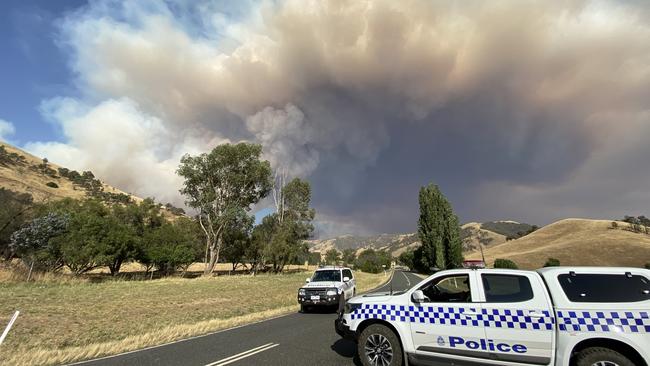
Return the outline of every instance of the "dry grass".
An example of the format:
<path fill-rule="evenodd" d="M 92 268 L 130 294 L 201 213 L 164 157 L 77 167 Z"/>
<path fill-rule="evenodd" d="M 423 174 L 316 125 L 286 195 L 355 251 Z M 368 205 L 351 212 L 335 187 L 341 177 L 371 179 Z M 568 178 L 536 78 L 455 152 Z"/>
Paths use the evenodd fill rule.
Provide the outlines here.
<path fill-rule="evenodd" d="M 70 198 L 81 199 L 86 197 L 86 191 L 81 188 L 75 187 L 69 179 L 61 177 L 53 178 L 30 169 L 29 166 L 35 166 L 42 163 L 42 158 L 37 157 L 4 142 L 0 141 L 0 145 L 5 146 L 6 150 L 24 156 L 28 166 L 22 166 L 18 167 L 14 166 L 6 167 L 0 165 L 0 186 L 16 192 L 27 193 L 31 194 L 38 203 L 52 199 Z M 103 185 L 105 192 L 119 193 L 126 193 L 104 183 Z M 55 182 L 60 188 L 52 188 L 45 185 L 49 182 Z M 56 170 L 61 166 L 51 163 L 47 163 L 52 169 Z M 131 196 L 136 201 L 140 201 L 142 198 Z"/>
<path fill-rule="evenodd" d="M 518 239 L 484 249 L 486 260 L 490 266 L 496 258 L 505 258 L 513 260 L 522 268 L 531 269 L 542 267 L 548 257 L 558 258 L 562 265 L 581 266 L 624 266 L 643 267 L 645 263 L 650 262 L 650 235 L 635 233 L 625 230 L 611 228 L 611 221 L 603 220 L 565 219 L 544 227 L 533 233 Z M 480 252 L 473 252 L 465 255 L 467 259 L 480 259 Z M 626 223 L 618 222 L 619 227 L 628 227 Z"/>
<path fill-rule="evenodd" d="M 21 310 L 21 315 L 5 342 L 0 348 L 0 359 L 3 365 L 59 364 L 137 349 L 276 316 L 297 310 L 296 292 L 309 273 L 298 272 L 291 274 L 277 275 L 200 277 L 195 279 L 171 278 L 148 281 L 127 281 L 113 280 L 100 283 L 91 283 L 78 278 L 62 283 L 49 279 L 28 283 L 12 282 L 0 284 L 0 324 L 5 324 L 15 310 Z M 381 274 L 376 275 L 357 273 L 358 287 L 360 291 L 376 287 L 388 278 Z M 0 279 L 9 276 L 0 272 Z"/>

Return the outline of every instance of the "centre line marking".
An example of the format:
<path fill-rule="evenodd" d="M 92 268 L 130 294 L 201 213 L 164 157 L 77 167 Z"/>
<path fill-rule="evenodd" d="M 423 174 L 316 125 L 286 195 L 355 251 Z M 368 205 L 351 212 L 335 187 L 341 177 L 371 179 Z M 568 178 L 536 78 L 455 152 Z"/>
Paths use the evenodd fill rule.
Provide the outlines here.
<path fill-rule="evenodd" d="M 411 284 L 409 279 L 407 275 L 403 272 L 401 272 L 405 277 L 408 283 L 409 289 L 411 285 Z"/>
<path fill-rule="evenodd" d="M 240 360 L 249 357 L 253 355 L 273 348 L 279 345 L 274 343 L 268 343 L 268 344 L 257 347 L 240 353 L 220 360 L 213 362 L 204 366 L 223 366 Z"/>

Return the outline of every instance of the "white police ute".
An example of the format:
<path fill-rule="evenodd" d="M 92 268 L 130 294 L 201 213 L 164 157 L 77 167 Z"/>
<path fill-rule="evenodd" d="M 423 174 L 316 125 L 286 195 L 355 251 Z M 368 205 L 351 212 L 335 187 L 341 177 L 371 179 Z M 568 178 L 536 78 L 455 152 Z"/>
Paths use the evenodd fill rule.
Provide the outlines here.
<path fill-rule="evenodd" d="M 365 366 L 428 365 L 475 365 L 650 366 L 650 270 L 635 268 L 570 267 L 551 267 L 534 271 L 491 269 L 463 269 L 438 272 L 405 292 L 391 294 L 369 294 L 352 298 L 347 302 L 334 325 L 339 335 L 356 341 L 359 359 Z"/>

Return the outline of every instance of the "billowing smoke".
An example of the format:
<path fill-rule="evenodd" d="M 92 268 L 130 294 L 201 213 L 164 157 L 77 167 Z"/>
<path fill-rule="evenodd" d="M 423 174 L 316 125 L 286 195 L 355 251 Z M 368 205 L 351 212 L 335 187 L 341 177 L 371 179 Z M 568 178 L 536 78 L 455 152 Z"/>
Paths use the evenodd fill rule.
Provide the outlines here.
<path fill-rule="evenodd" d="M 12 123 L 2 119 L 0 119 L 0 140 L 5 141 L 7 141 L 11 135 L 15 134 L 15 128 Z"/>
<path fill-rule="evenodd" d="M 648 150 L 650 83 L 650 4 L 608 0 L 559 2 L 539 1 L 440 2 L 423 0 L 347 1 L 288 0 L 251 6 L 246 17 L 233 19 L 228 11 L 201 3 L 182 6 L 175 2 L 95 2 L 61 20 L 60 43 L 69 50 L 82 97 L 77 100 L 57 98 L 44 104 L 46 112 L 61 126 L 67 139 L 64 143 L 34 143 L 28 147 L 58 163 L 95 170 L 105 180 L 134 193 L 180 202 L 175 168 L 182 153 L 206 151 L 223 141 L 254 141 L 263 144 L 265 156 L 277 167 L 312 180 L 316 208 L 329 223 L 346 223 L 342 231 L 381 232 L 414 230 L 417 213 L 417 188 L 432 181 L 441 185 L 464 220 L 517 219 L 541 224 L 568 215 L 611 217 L 650 206 Z"/>

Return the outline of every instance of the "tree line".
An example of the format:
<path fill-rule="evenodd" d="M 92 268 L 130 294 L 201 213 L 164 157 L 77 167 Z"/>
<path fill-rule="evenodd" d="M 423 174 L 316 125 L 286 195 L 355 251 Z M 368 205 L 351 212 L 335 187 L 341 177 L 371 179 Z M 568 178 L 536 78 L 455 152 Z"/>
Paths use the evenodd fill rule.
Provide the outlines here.
<path fill-rule="evenodd" d="M 336 249 L 332 248 L 325 252 L 324 263 L 330 265 L 338 265 L 340 264 L 351 267 L 357 270 L 370 273 L 378 273 L 391 267 L 392 257 L 389 252 L 383 250 L 365 249 L 357 256 L 355 250 L 349 248 L 340 252 Z"/>

